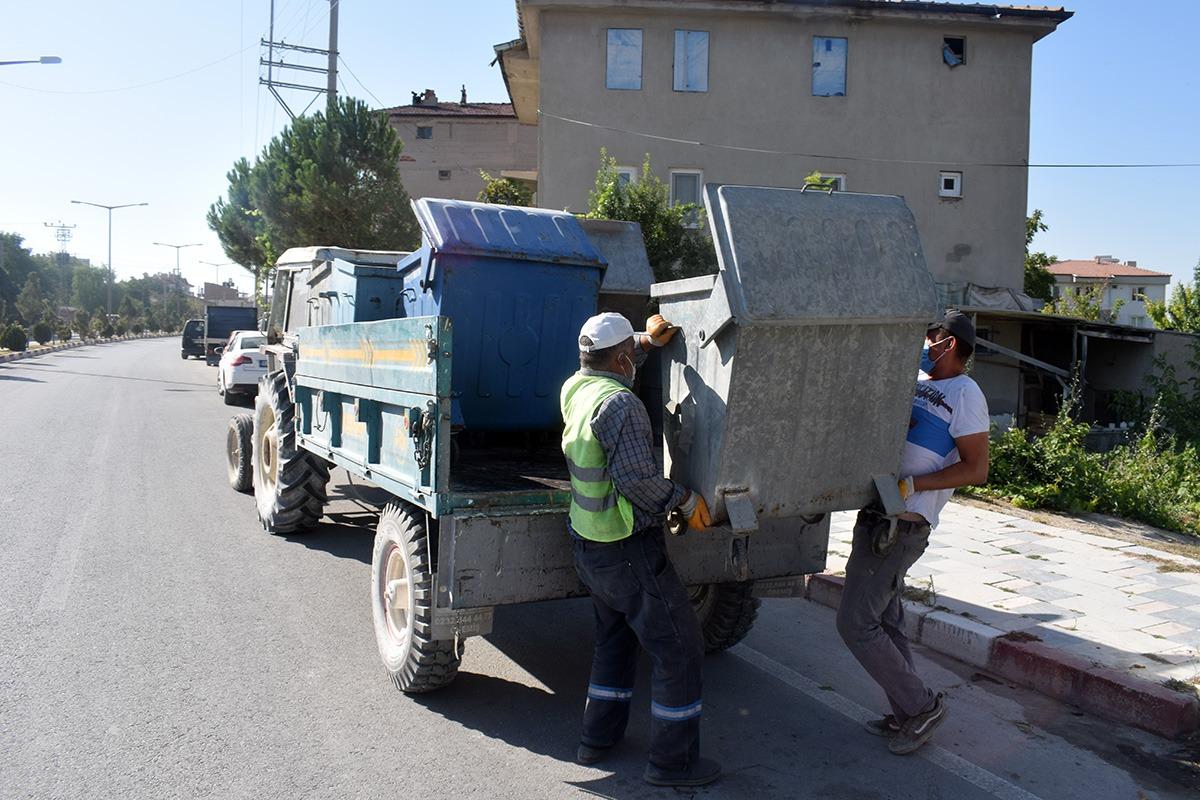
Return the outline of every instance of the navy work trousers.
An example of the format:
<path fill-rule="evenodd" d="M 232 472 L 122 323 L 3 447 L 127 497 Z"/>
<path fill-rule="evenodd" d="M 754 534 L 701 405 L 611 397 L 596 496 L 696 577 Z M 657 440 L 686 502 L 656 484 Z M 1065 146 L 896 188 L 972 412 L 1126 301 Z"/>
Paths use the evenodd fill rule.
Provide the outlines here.
<path fill-rule="evenodd" d="M 662 529 L 646 529 L 615 543 L 599 543 L 573 537 L 575 562 L 578 574 L 591 593 L 595 620 L 595 648 L 584 716 L 582 742 L 593 747 L 609 747 L 621 740 L 628 722 L 640 645 L 652 662 L 651 691 L 652 732 L 649 759 L 656 766 L 669 770 L 686 769 L 698 759 L 702 676 L 703 638 L 686 589 L 667 555 Z"/>

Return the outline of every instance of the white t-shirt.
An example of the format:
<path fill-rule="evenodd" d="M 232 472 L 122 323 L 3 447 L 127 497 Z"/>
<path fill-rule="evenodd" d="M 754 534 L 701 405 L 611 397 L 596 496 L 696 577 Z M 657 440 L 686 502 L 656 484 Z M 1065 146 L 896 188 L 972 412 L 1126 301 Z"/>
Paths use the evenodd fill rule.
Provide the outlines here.
<path fill-rule="evenodd" d="M 918 379 L 908 433 L 901 461 L 901 474 L 905 476 L 919 476 L 937 472 L 961 460 L 954 440 L 967 435 L 989 432 L 990 424 L 986 399 L 975 381 L 964 375 L 936 381 L 921 371 Z M 953 493 L 953 489 L 914 492 L 906 501 L 906 511 L 922 515 L 933 528 L 937 526 L 940 512 Z"/>

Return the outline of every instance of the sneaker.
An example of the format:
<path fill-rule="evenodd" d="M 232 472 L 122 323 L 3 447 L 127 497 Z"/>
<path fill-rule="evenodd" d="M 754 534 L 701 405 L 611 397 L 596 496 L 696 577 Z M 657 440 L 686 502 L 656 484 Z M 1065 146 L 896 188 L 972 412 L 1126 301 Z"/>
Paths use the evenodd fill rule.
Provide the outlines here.
<path fill-rule="evenodd" d="M 897 735 L 901 731 L 901 726 L 893 714 L 889 714 L 880 719 L 868 721 L 864 723 L 865 730 L 874 735 L 886 738 L 891 738 Z"/>
<path fill-rule="evenodd" d="M 721 774 L 721 768 L 718 762 L 708 758 L 701 757 L 694 763 L 682 770 L 667 770 L 650 763 L 646 767 L 643 777 L 647 783 L 657 786 L 684 787 L 693 787 L 707 785 L 717 780 Z"/>
<path fill-rule="evenodd" d="M 576 762 L 582 765 L 591 765 L 599 762 L 606 758 L 611 752 L 612 747 L 596 747 L 581 742 L 577 751 Z"/>
<path fill-rule="evenodd" d="M 910 754 L 920 748 L 931 736 L 944 719 L 947 714 L 942 692 L 935 696 L 933 707 L 929 710 L 910 717 L 901 727 L 900 731 L 889 741 L 889 749 L 893 754 L 902 755 Z"/>

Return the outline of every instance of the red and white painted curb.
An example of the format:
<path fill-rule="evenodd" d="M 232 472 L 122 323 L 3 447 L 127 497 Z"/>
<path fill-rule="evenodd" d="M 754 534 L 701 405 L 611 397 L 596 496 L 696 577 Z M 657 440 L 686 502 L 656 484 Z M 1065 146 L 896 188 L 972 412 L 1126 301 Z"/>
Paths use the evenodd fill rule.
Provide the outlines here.
<path fill-rule="evenodd" d="M 61 350 L 71 349 L 83 346 L 110 343 L 136 339 L 165 338 L 180 334 L 155 334 L 143 334 L 119 336 L 108 338 L 94 338 L 73 340 L 69 342 L 59 342 L 46 346 L 42 346 L 35 350 L 30 350 L 0 354 L 0 363 L 35 357 Z"/>
<path fill-rule="evenodd" d="M 1096 664 L 1084 658 L 1047 645 L 1028 634 L 1008 634 L 978 621 L 905 600 L 905 628 L 909 639 L 1007 680 L 1100 716 L 1139 728 L 1167 738 L 1179 738 L 1200 729 L 1200 699 L 1167 688 L 1157 683 Z M 805 595 L 809 600 L 837 609 L 842 596 L 843 578 L 826 574 L 809 576 Z"/>

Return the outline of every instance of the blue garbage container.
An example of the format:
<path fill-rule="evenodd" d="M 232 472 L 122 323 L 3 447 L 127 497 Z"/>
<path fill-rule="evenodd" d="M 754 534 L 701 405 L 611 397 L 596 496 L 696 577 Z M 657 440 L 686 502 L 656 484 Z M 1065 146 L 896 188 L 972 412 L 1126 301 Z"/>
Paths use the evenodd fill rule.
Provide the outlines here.
<path fill-rule="evenodd" d="M 468 430 L 538 430 L 560 425 L 558 394 L 562 382 L 578 368 L 577 334 L 584 320 L 596 312 L 598 293 L 606 263 L 571 213 L 427 198 L 413 202 L 423 234 L 423 247 L 398 263 L 404 282 L 404 316 L 440 315 L 452 319 L 453 341 L 452 385 L 455 402 L 454 417 Z"/>

